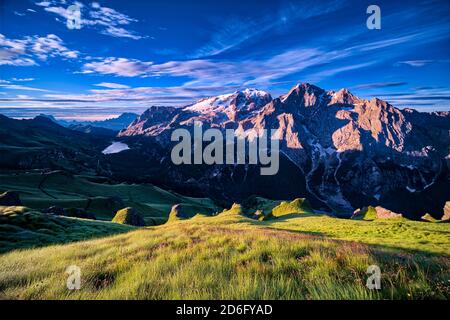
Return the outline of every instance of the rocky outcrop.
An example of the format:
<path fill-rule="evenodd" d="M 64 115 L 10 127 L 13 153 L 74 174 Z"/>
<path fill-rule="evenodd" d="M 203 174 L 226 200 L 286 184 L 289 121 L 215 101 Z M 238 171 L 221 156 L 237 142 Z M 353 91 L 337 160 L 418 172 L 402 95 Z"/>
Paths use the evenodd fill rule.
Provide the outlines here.
<path fill-rule="evenodd" d="M 145 222 L 143 218 L 138 212 L 137 210 L 131 207 L 127 207 L 116 212 L 115 216 L 112 220 L 112 222 L 116 223 L 129 225 L 136 226 L 145 226 Z"/>
<path fill-rule="evenodd" d="M 426 214 L 425 215 L 421 217 L 421 220 L 425 222 L 430 222 L 434 223 L 440 221 L 436 219 L 429 214 L 428 213 Z"/>
<path fill-rule="evenodd" d="M 168 222 L 170 222 L 178 220 L 189 219 L 191 216 L 186 212 L 181 204 L 177 204 L 172 207 L 170 212 L 169 215 Z"/>
<path fill-rule="evenodd" d="M 444 213 L 441 219 L 443 221 L 450 221 L 450 201 L 447 201 L 445 204 L 444 209 Z"/>
<path fill-rule="evenodd" d="M 387 209 L 380 206 L 375 207 L 369 206 L 370 207 L 366 207 L 359 209 L 355 210 L 351 218 L 357 220 L 369 220 L 367 221 L 378 219 L 390 219 L 403 218 L 402 214 L 399 214 Z"/>
<path fill-rule="evenodd" d="M 402 214 L 397 213 L 382 207 L 378 206 L 376 207 L 375 208 L 376 214 L 376 218 L 379 219 L 390 219 L 401 218 L 403 217 Z"/>

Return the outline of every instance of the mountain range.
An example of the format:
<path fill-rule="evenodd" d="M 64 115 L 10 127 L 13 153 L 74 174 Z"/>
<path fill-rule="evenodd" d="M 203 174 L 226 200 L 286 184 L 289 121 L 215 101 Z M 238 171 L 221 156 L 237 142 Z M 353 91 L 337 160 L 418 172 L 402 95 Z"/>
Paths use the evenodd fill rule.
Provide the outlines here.
<path fill-rule="evenodd" d="M 85 121 L 80 121 L 72 120 L 70 121 L 61 119 L 57 119 L 51 115 L 42 114 L 39 116 L 48 118 L 64 127 L 69 127 L 71 126 L 77 130 L 82 131 L 83 127 L 88 127 L 87 131 L 90 131 L 89 128 L 101 128 L 110 130 L 115 131 L 119 131 L 125 128 L 140 115 L 133 113 L 123 113 L 117 117 L 110 118 L 105 120 Z"/>
<path fill-rule="evenodd" d="M 88 171 L 120 182 L 151 183 L 188 195 L 209 197 L 226 206 L 254 195 L 275 199 L 307 198 L 316 210 L 331 212 L 340 216 L 350 216 L 354 210 L 368 205 L 381 206 L 417 220 L 427 212 L 440 219 L 446 201 L 450 200 L 450 180 L 449 176 L 450 156 L 450 112 L 423 113 L 410 109 L 399 109 L 384 101 L 375 98 L 368 100 L 357 97 L 346 89 L 328 91 L 307 83 L 295 85 L 286 95 L 275 98 L 265 91 L 250 89 L 203 99 L 183 107 L 153 106 L 136 118 L 129 116 L 129 121 L 117 135 L 93 129 L 99 125 L 85 124 L 64 128 L 44 117 L 28 120 L 17 120 L 1 117 L 0 143 L 11 155 L 3 158 L 2 167 L 28 169 L 42 168 L 67 170 L 79 173 Z M 259 165 L 174 165 L 169 156 L 174 143 L 169 137 L 177 127 L 192 130 L 195 121 L 202 121 L 204 128 L 234 129 L 236 135 L 246 137 L 251 130 L 276 129 L 272 137 L 280 141 L 280 170 L 275 176 L 261 176 Z M 104 155 L 100 152 L 113 141 L 124 143 L 130 148 L 121 152 Z"/>
<path fill-rule="evenodd" d="M 382 205 L 413 217 L 426 211 L 441 213 L 446 200 L 450 199 L 449 165 L 450 157 L 450 112 L 423 113 L 410 109 L 401 110 L 380 99 L 365 100 L 354 95 L 346 89 L 327 91 L 305 82 L 295 86 L 286 94 L 274 99 L 267 92 L 251 89 L 204 99 L 182 108 L 170 107 L 151 107 L 119 134 L 120 138 L 132 145 L 146 157 L 156 157 L 159 161 L 159 172 L 164 173 L 164 178 L 157 174 L 157 178 L 172 187 L 199 191 L 225 200 L 232 201 L 254 194 L 275 198 L 291 198 L 297 196 L 306 196 L 317 207 L 324 210 L 347 214 L 364 205 Z M 236 134 L 245 135 L 249 130 L 276 129 L 275 137 L 280 140 L 282 158 L 279 173 L 273 177 L 258 176 L 255 166 L 248 165 L 240 166 L 219 165 L 198 167 L 171 165 L 167 152 L 172 144 L 170 134 L 176 128 L 192 128 L 195 121 L 202 121 L 204 128 L 234 129 Z"/>

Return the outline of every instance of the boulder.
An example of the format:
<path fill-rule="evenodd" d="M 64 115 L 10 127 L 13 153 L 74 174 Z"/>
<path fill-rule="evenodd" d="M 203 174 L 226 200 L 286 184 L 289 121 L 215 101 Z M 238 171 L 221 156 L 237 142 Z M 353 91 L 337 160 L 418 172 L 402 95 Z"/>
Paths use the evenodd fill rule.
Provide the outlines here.
<path fill-rule="evenodd" d="M 450 222 L 450 201 L 447 201 L 444 207 L 444 213 L 441 219 L 443 221 L 445 221 Z"/>
<path fill-rule="evenodd" d="M 425 215 L 421 217 L 421 220 L 427 222 L 437 222 L 440 220 L 438 220 L 433 217 L 428 213 L 425 214 Z"/>
<path fill-rule="evenodd" d="M 367 221 L 378 219 L 384 219 L 403 218 L 402 214 L 399 214 L 389 210 L 380 206 L 374 207 L 370 206 L 368 207 L 363 207 L 365 208 L 355 210 L 351 218 L 351 219 L 362 220 L 369 220 Z"/>
<path fill-rule="evenodd" d="M 224 209 L 223 212 L 219 213 L 222 215 L 245 215 L 245 211 L 242 205 L 237 203 L 233 203 L 232 207 L 229 209 Z"/>
<path fill-rule="evenodd" d="M 265 221 L 270 220 L 275 218 L 272 214 L 272 212 L 265 213 L 264 211 L 260 210 L 255 210 L 257 211 L 253 214 L 252 219 L 253 219 L 261 221 Z"/>
<path fill-rule="evenodd" d="M 357 217 L 362 215 L 362 209 L 358 208 L 359 209 L 356 209 L 353 213 L 351 217 L 351 219 L 353 219 Z"/>
<path fill-rule="evenodd" d="M 376 218 L 376 211 L 374 207 L 370 206 L 369 207 L 365 207 L 358 209 L 356 209 L 351 217 L 351 219 L 358 220 L 365 220 L 369 221 L 377 219 Z"/>
<path fill-rule="evenodd" d="M 279 205 L 273 208 L 272 212 L 273 216 L 278 217 L 291 214 L 297 214 L 308 213 L 312 212 L 312 211 L 311 207 L 307 199 L 301 198 L 297 198 L 290 202 L 286 201 L 282 201 Z"/>
<path fill-rule="evenodd" d="M 375 207 L 376 213 L 376 218 L 379 219 L 388 219 L 397 218 L 401 218 L 403 217 L 402 214 L 399 214 L 387 209 L 380 206 L 376 206 L 378 207 Z"/>
<path fill-rule="evenodd" d="M 20 198 L 19 193 L 14 191 L 8 191 L 1 194 L 0 195 L 0 205 L 3 206 L 21 206 L 22 204 Z"/>
<path fill-rule="evenodd" d="M 173 206 L 169 214 L 168 222 L 173 221 L 179 220 L 186 219 L 190 218 L 189 214 L 183 210 L 182 206 L 179 204 L 177 204 Z"/>
<path fill-rule="evenodd" d="M 138 212 L 137 210 L 131 207 L 127 207 L 116 212 L 116 214 L 113 219 L 112 222 L 116 223 L 129 225 L 136 226 L 145 226 L 145 222 L 143 218 Z"/>

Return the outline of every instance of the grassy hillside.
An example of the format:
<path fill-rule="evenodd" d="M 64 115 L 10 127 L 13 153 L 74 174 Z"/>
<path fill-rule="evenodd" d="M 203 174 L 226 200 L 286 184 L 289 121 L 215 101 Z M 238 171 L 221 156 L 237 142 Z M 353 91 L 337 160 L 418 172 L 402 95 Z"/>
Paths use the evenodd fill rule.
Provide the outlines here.
<path fill-rule="evenodd" d="M 46 215 L 39 212 L 35 212 L 25 207 L 8 207 L 0 206 L 0 253 L 6 252 L 17 249 L 46 246 L 52 244 L 59 244 L 102 237 L 130 231 L 136 229 L 130 226 L 122 225 L 109 222 L 104 222 L 66 217 Z"/>
<path fill-rule="evenodd" d="M 18 191 L 24 206 L 36 209 L 44 209 L 54 205 L 66 208 L 82 208 L 94 214 L 98 219 L 111 220 L 114 216 L 117 210 L 127 207 L 133 207 L 141 213 L 148 224 L 159 224 L 166 221 L 172 206 L 176 204 L 183 204 L 183 208 L 192 215 L 201 212 L 210 214 L 219 210 L 211 200 L 207 199 L 186 197 L 166 191 L 152 185 L 108 184 L 94 182 L 80 176 L 75 176 L 61 171 L 57 171 L 49 174 L 35 173 L 20 173 L 14 174 L 8 173 L 0 174 L 0 191 Z"/>
<path fill-rule="evenodd" d="M 15 251 L 0 256 L 0 294 L 2 298 L 39 299 L 393 299 L 450 298 L 450 224 L 437 224 L 408 221 L 357 221 L 336 219 L 324 216 L 308 214 L 284 216 L 276 220 L 260 222 L 242 216 L 240 207 L 235 208 L 213 217 L 198 216 L 188 220 L 177 220 L 158 227 L 149 227 L 110 237 L 38 249 Z M 382 270 L 382 291 L 373 291 L 365 288 L 367 266 L 377 264 Z M 67 277 L 65 270 L 70 265 L 80 266 L 82 275 L 81 291 L 68 291 L 65 286 Z"/>

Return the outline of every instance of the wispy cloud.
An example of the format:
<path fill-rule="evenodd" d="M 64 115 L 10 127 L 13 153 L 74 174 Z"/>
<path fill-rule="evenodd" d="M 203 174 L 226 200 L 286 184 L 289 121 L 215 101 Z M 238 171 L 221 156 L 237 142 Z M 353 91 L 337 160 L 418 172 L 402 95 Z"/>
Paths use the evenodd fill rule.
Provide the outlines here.
<path fill-rule="evenodd" d="M 87 74 L 91 74 L 96 73 L 113 75 L 126 77 L 130 77 L 143 76 L 147 75 L 151 72 L 150 68 L 153 64 L 153 62 L 145 62 L 135 59 L 118 58 L 112 57 L 101 59 L 96 59 L 100 61 L 89 62 L 83 65 L 81 73 Z"/>
<path fill-rule="evenodd" d="M 409 107 L 420 109 L 426 111 L 427 107 L 435 110 L 450 111 L 450 89 L 443 87 L 425 87 L 421 88 L 415 88 L 402 92 L 379 92 L 372 95 L 384 100 L 398 107 L 405 108 Z"/>
<path fill-rule="evenodd" d="M 216 28 L 217 30 L 213 33 L 210 41 L 200 48 L 193 54 L 189 56 L 192 59 L 215 56 L 239 46 L 248 41 L 257 39 L 272 31 L 285 27 L 299 21 L 327 14 L 345 6 L 347 1 L 343 1 L 327 0 L 312 6 L 309 2 L 284 4 L 282 8 L 277 12 L 270 12 L 256 19 L 244 18 L 237 16 L 233 16 L 224 21 L 221 19 L 217 19 Z"/>
<path fill-rule="evenodd" d="M 101 83 L 97 85 L 108 89 L 92 89 L 86 94 L 60 93 L 55 93 L 47 92 L 39 97 L 31 97 L 25 98 L 16 96 L 12 97 L 0 98 L 0 102 L 31 103 L 35 103 L 35 105 L 47 104 L 74 103 L 82 104 L 101 103 L 119 103 L 123 102 L 136 103 L 146 105 L 153 103 L 164 103 L 170 105 L 186 105 L 194 101 L 205 97 L 205 95 L 209 96 L 221 94 L 224 92 L 234 92 L 238 87 L 216 87 L 212 86 L 206 87 L 188 87 L 184 86 L 166 87 L 156 87 L 112 88 L 115 87 L 121 87 L 121 85 L 113 83 Z"/>
<path fill-rule="evenodd" d="M 38 88 L 20 85 L 14 84 L 0 84 L 0 88 L 5 89 L 23 91 L 30 91 L 47 92 L 51 92 L 53 91 L 49 90 Z"/>
<path fill-rule="evenodd" d="M 28 82 L 33 81 L 36 79 L 32 78 L 13 78 L 10 80 L 17 82 Z"/>
<path fill-rule="evenodd" d="M 394 87 L 403 86 L 407 84 L 406 82 L 378 82 L 374 83 L 370 83 L 357 85 L 352 87 L 352 88 L 359 89 L 374 89 L 383 88 Z"/>
<path fill-rule="evenodd" d="M 128 38 L 135 40 L 138 40 L 143 38 L 144 37 L 140 35 L 135 32 L 131 31 L 129 31 L 121 27 L 110 26 L 100 32 L 103 34 L 108 35 L 115 37 Z"/>
<path fill-rule="evenodd" d="M 126 77 L 153 77 L 157 76 L 186 77 L 191 79 L 185 86 L 252 86 L 256 85 L 266 86 L 280 78 L 320 65 L 328 64 L 334 61 L 350 56 L 352 52 L 345 50 L 331 51 L 327 52 L 318 48 L 301 48 L 286 51 L 264 59 L 248 59 L 239 61 L 229 60 L 223 60 L 203 59 L 172 61 L 156 64 L 151 61 L 143 61 L 132 59 L 110 57 L 87 63 L 82 68 L 82 73 L 89 74 L 102 74 Z M 365 67 L 375 62 L 368 62 L 331 69 L 313 74 L 311 78 L 317 79 L 333 75 L 337 73 Z"/>
<path fill-rule="evenodd" d="M 113 89 L 126 89 L 130 88 L 129 86 L 121 84 L 113 83 L 102 82 L 102 83 L 95 84 L 95 86 L 103 87 Z"/>
<path fill-rule="evenodd" d="M 429 64 L 433 62 L 433 60 L 410 60 L 406 61 L 400 61 L 396 64 L 401 65 L 407 65 L 413 67 L 421 67 Z"/>

